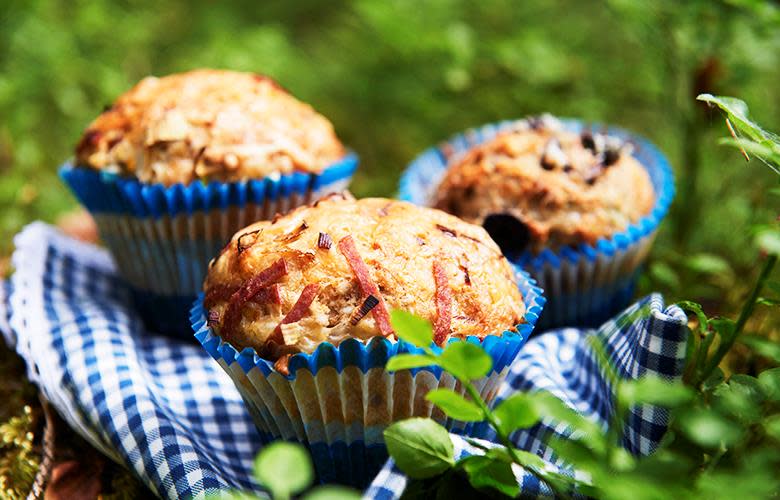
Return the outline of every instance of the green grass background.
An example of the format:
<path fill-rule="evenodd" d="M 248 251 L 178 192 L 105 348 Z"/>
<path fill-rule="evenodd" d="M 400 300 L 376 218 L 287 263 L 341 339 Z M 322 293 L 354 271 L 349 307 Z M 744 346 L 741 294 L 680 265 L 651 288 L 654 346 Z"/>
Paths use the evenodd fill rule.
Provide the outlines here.
<path fill-rule="evenodd" d="M 50 221 L 77 204 L 56 176 L 57 166 L 69 157 L 82 129 L 112 100 L 142 77 L 206 66 L 266 73 L 331 119 L 342 139 L 359 153 L 363 162 L 352 189 L 358 196 L 393 195 L 401 169 L 422 149 L 465 128 L 488 122 L 542 112 L 618 124 L 650 137 L 670 158 L 677 172 L 679 193 L 672 215 L 665 223 L 643 287 L 662 290 L 670 296 L 729 301 L 729 278 L 751 270 L 756 256 L 749 244 L 751 224 L 774 219 L 773 202 L 765 195 L 773 177 L 758 165 L 746 165 L 737 152 L 716 145 L 716 138 L 727 133 L 720 115 L 693 101 L 699 91 L 736 95 L 748 101 L 757 119 L 776 131 L 780 126 L 780 102 L 775 95 L 780 69 L 780 17 L 774 4 L 749 0 L 635 2 L 630 0 L 473 1 L 359 0 L 313 1 L 111 1 L 1 0 L 0 23 L 0 253 L 9 254 L 13 234 L 35 218 Z"/>

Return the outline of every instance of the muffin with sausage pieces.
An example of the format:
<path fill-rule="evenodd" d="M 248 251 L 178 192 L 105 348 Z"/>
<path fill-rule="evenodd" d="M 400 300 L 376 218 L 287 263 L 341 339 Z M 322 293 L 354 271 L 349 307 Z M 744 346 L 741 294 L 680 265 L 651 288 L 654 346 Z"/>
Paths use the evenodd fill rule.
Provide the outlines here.
<path fill-rule="evenodd" d="M 484 227 L 510 260 L 526 267 L 545 289 L 550 300 L 542 326 L 552 326 L 597 324 L 625 305 L 630 298 L 636 272 L 647 253 L 658 223 L 667 210 L 673 194 L 673 181 L 668 162 L 652 145 L 640 137 L 618 130 L 605 130 L 572 121 L 562 122 L 548 115 L 487 126 L 460 136 L 434 150 L 429 150 L 411 164 L 402 181 L 401 198 L 430 205 Z"/>
<path fill-rule="evenodd" d="M 247 73 L 203 69 L 168 76 L 145 78 L 113 103 L 88 126 L 76 148 L 75 160 L 61 168 L 61 175 L 81 201 L 95 216 L 102 238 L 116 258 L 119 269 L 134 290 L 139 308 L 153 328 L 186 334 L 188 330 L 187 311 L 202 282 L 208 260 L 215 255 L 235 231 L 253 221 L 270 218 L 309 201 L 319 195 L 344 189 L 356 167 L 356 157 L 348 152 L 336 136 L 330 122 L 306 104 L 296 99 L 268 77 Z"/>
<path fill-rule="evenodd" d="M 303 442 L 313 448 L 326 443 L 336 459 L 320 473 L 344 478 L 336 463 L 351 459 L 337 456 L 339 440 L 368 447 L 381 445 L 381 429 L 402 417 L 432 415 L 445 422 L 422 397 L 433 388 L 452 385 L 454 380 L 434 368 L 390 373 L 383 366 L 392 355 L 417 349 L 397 339 L 389 317 L 392 310 L 404 310 L 430 321 L 437 347 L 464 340 L 480 345 L 495 359 L 491 373 L 478 383 L 483 396 L 490 401 L 541 310 L 538 292 L 521 272 L 509 263 L 483 229 L 440 211 L 386 199 L 353 200 L 349 195 L 335 195 L 271 221 L 260 221 L 238 232 L 210 266 L 202 299 L 192 310 L 196 336 L 231 376 L 252 408 L 262 433 Z M 368 478 L 349 469 L 347 481 L 356 484 Z"/>

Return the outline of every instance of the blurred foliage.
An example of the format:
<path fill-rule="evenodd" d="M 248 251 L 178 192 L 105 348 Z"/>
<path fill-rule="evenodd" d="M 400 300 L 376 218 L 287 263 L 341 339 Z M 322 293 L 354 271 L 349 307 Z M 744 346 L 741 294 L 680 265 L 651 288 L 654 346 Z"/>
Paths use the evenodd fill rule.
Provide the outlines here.
<path fill-rule="evenodd" d="M 756 118 L 772 129 L 780 128 L 780 102 L 772 96 L 780 70 L 780 17 L 774 4 L 748 0 L 634 2 L 629 0 L 559 0 L 539 2 L 441 0 L 434 2 L 361 0 L 276 2 L 97 1 L 3 0 L 0 23 L 0 225 L 6 253 L 10 248 L 10 236 L 30 219 L 51 219 L 76 203 L 56 177 L 56 166 L 69 157 L 81 130 L 114 98 L 144 76 L 209 66 L 267 73 L 332 119 L 342 139 L 361 154 L 362 166 L 353 188 L 357 195 L 392 195 L 401 170 L 419 151 L 451 134 L 482 123 L 544 111 L 625 126 L 650 137 L 669 155 L 678 173 L 680 195 L 658 245 L 661 267 L 652 267 L 648 285 L 678 297 L 707 294 L 721 299 L 721 288 L 707 278 L 725 263 L 731 272 L 741 272 L 753 263 L 741 250 L 751 236 L 733 230 L 767 218 L 765 191 L 756 188 L 770 181 L 769 175 L 743 169 L 738 152 L 699 147 L 714 138 L 711 123 L 721 121 L 692 97 L 702 92 L 738 95 L 752 105 Z M 688 248 L 706 249 L 709 255 L 687 263 Z M 680 288 L 701 275 L 693 295 Z"/>
<path fill-rule="evenodd" d="M 0 496 L 12 500 L 25 498 L 30 490 L 39 466 L 40 458 L 39 450 L 35 450 L 33 444 L 34 435 L 31 430 L 34 424 L 33 411 L 30 406 L 24 406 L 22 414 L 14 417 L 0 425 Z"/>
<path fill-rule="evenodd" d="M 0 371 L 5 381 L 0 387 L 0 498 L 12 500 L 26 498 L 40 463 L 41 451 L 34 443 L 39 430 L 40 411 L 36 404 L 37 398 L 33 386 L 23 378 L 23 363 L 0 343 Z"/>

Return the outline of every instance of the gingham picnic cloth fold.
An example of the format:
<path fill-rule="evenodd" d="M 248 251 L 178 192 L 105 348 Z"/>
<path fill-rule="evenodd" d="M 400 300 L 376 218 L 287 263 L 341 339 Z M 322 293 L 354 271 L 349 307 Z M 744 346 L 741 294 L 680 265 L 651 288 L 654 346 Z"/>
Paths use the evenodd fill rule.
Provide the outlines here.
<path fill-rule="evenodd" d="M 106 251 L 65 237 L 46 224 L 33 223 L 15 238 L 16 248 L 12 262 L 16 272 L 0 289 L 0 329 L 7 344 L 12 345 L 27 363 L 28 374 L 71 427 L 108 456 L 131 469 L 154 493 L 164 498 L 200 497 L 228 488 L 259 490 L 251 477 L 252 459 L 261 446 L 259 436 L 237 390 L 230 379 L 200 346 L 172 340 L 147 332 L 131 306 L 129 291 L 115 273 L 114 264 Z M 586 340 L 595 335 L 603 339 L 620 376 L 631 378 L 650 373 L 671 379 L 682 375 L 687 332 L 685 314 L 675 306 L 666 308 L 660 295 L 651 295 L 597 330 L 565 329 L 534 336 L 522 351 L 499 395 L 503 398 L 518 390 L 547 389 L 583 414 L 604 425 L 612 413 L 612 390 Z M 625 446 L 634 453 L 647 454 L 655 448 L 665 429 L 669 414 L 655 407 L 645 406 L 633 409 L 624 436 Z M 551 427 L 543 422 L 532 429 L 516 432 L 513 438 L 518 447 L 537 453 L 556 467 L 556 458 L 542 441 L 549 431 L 565 435 L 568 429 Z M 407 481 L 389 460 L 367 491 L 364 498 L 398 498 Z M 525 496 L 548 496 L 550 490 L 519 468 L 516 473 Z M 452 437 L 459 455 L 476 451 L 456 435 Z M 478 437 L 491 440 L 490 431 L 483 431 Z"/>

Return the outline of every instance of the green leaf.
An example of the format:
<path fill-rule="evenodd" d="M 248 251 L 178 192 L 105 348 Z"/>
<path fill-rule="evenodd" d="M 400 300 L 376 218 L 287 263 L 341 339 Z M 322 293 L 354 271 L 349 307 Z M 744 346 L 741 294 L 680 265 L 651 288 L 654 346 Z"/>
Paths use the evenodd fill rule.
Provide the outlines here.
<path fill-rule="evenodd" d="M 606 450 L 606 444 L 605 437 L 601 429 L 597 424 L 581 415 L 569 407 L 562 401 L 550 393 L 545 391 L 534 393 L 529 395 L 533 401 L 534 407 L 537 413 L 544 418 L 549 418 L 555 421 L 569 425 L 576 433 L 570 438 L 581 440 L 598 452 L 602 452 Z"/>
<path fill-rule="evenodd" d="M 744 101 L 731 97 L 715 96 L 708 94 L 700 94 L 697 99 L 718 107 L 727 114 L 727 122 L 733 125 L 737 132 L 744 134 L 748 138 L 738 137 L 722 141 L 756 155 L 773 170 L 780 175 L 780 138 L 764 129 L 750 119 L 748 115 L 748 108 Z"/>
<path fill-rule="evenodd" d="M 766 306 L 771 307 L 775 307 L 780 306 L 780 299 L 778 299 L 767 297 L 759 297 L 756 301 L 757 304 Z"/>
<path fill-rule="evenodd" d="M 777 440 L 780 440 L 780 415 L 774 415 L 769 417 L 763 421 L 763 425 L 765 430 L 768 435 Z"/>
<path fill-rule="evenodd" d="M 488 488 L 492 488 L 511 498 L 517 496 L 520 491 L 518 482 L 513 473 L 511 463 L 485 456 L 471 456 L 462 460 L 459 464 L 466 473 L 472 486 L 477 489 Z"/>
<path fill-rule="evenodd" d="M 718 367 L 716 367 L 707 379 L 702 382 L 702 389 L 706 391 L 711 391 L 717 387 L 725 381 L 725 376 L 722 370 Z"/>
<path fill-rule="evenodd" d="M 699 253 L 685 259 L 685 263 L 688 268 L 695 272 L 706 274 L 723 274 L 731 272 L 731 268 L 728 262 L 723 258 L 716 255 L 705 253 Z"/>
<path fill-rule="evenodd" d="M 716 448 L 722 446 L 728 446 L 738 441 L 742 436 L 742 430 L 734 423 L 711 410 L 696 409 L 687 411 L 678 416 L 678 422 L 679 426 L 685 435 L 692 441 L 706 448 Z"/>
<path fill-rule="evenodd" d="M 625 408 L 640 404 L 651 404 L 671 408 L 677 407 L 690 401 L 694 395 L 692 390 L 680 381 L 670 382 L 654 376 L 647 376 L 637 380 L 621 382 L 618 388 L 618 401 Z"/>
<path fill-rule="evenodd" d="M 742 335 L 739 339 L 740 342 L 748 346 L 756 353 L 762 356 L 770 359 L 777 363 L 780 363 L 780 343 L 771 340 L 761 336 L 755 335 Z"/>
<path fill-rule="evenodd" d="M 744 387 L 746 389 L 752 394 L 751 397 L 757 398 L 757 402 L 760 403 L 764 401 L 766 393 L 765 389 L 762 387 L 758 378 L 749 375 L 736 373 L 729 378 L 729 384 L 732 385 Z"/>
<path fill-rule="evenodd" d="M 558 437 L 552 437 L 548 443 L 557 456 L 570 464 L 576 464 L 576 468 L 581 471 L 586 472 L 592 475 L 609 466 L 608 465 L 601 454 L 596 452 L 584 443 L 580 441 Z"/>
<path fill-rule="evenodd" d="M 357 500 L 361 498 L 361 494 L 357 491 L 343 486 L 327 485 L 329 486 L 320 486 L 304 496 L 302 500 Z"/>
<path fill-rule="evenodd" d="M 622 314 L 617 317 L 617 323 L 619 327 L 623 328 L 634 324 L 643 319 L 649 318 L 652 313 L 652 309 L 649 305 L 645 305 L 627 314 Z M 606 339 L 596 335 L 591 335 L 588 339 L 589 345 L 596 350 L 598 355 L 604 357 L 604 360 L 610 360 L 606 350 Z"/>
<path fill-rule="evenodd" d="M 632 470 L 636 467 L 637 461 L 635 457 L 627 450 L 621 447 L 613 449 L 610 464 L 611 468 L 616 471 L 624 472 Z"/>
<path fill-rule="evenodd" d="M 599 367 L 603 370 L 607 379 L 613 384 L 617 384 L 619 380 L 619 377 L 605 345 L 605 340 L 595 335 L 588 336 L 587 342 L 590 347 L 596 356 Z M 626 321 L 625 317 L 621 318 L 621 321 Z M 626 323 L 635 323 L 631 320 Z M 629 315 L 632 317 L 635 315 Z"/>
<path fill-rule="evenodd" d="M 769 138 L 772 135 L 748 117 L 748 107 L 745 102 L 737 98 L 722 96 L 714 96 L 710 94 L 700 94 L 696 99 L 716 106 L 725 112 L 732 123 L 739 131 L 745 134 L 754 140 L 760 142 Z"/>
<path fill-rule="evenodd" d="M 393 310 L 391 313 L 391 324 L 396 333 L 399 338 L 416 346 L 421 348 L 425 348 L 429 347 L 433 340 L 432 325 L 426 320 L 405 311 L 399 310 Z"/>
<path fill-rule="evenodd" d="M 486 452 L 491 449 L 478 440 L 467 436 L 463 436 L 464 440 L 469 443 L 472 447 L 480 449 Z"/>
<path fill-rule="evenodd" d="M 728 469 L 722 466 L 710 471 L 706 471 L 697 478 L 696 482 L 697 498 L 719 500 L 746 499 L 765 499 L 776 498 L 779 485 L 776 476 L 776 470 L 762 468 L 756 469 L 744 467 L 737 469 Z M 694 496 L 686 495 L 686 499 Z"/>
<path fill-rule="evenodd" d="M 314 479 L 312 463 L 308 453 L 302 445 L 281 441 L 277 441 L 262 449 L 254 461 L 254 475 L 258 482 L 268 490 L 274 498 L 287 498 L 306 489 Z"/>
<path fill-rule="evenodd" d="M 445 471 L 455 464 L 453 444 L 446 429 L 432 420 L 424 418 L 412 418 L 397 422 L 389 426 L 383 433 L 388 452 L 400 469 L 410 477 L 416 479 L 423 479 L 432 477 Z"/>
<path fill-rule="evenodd" d="M 241 491 L 237 491 L 221 491 L 218 493 L 206 496 L 206 500 L 263 500 L 259 495 L 253 493 Z"/>
<path fill-rule="evenodd" d="M 759 248 L 768 254 L 773 255 L 780 256 L 780 232 L 773 229 L 766 229 L 759 232 L 756 236 L 756 243 Z"/>
<path fill-rule="evenodd" d="M 507 435 L 517 429 L 526 428 L 530 427 L 537 423 L 541 418 L 532 399 L 527 394 L 517 393 L 504 400 L 494 409 L 493 413 L 499 422 L 500 430 Z"/>
<path fill-rule="evenodd" d="M 690 335 L 686 347 L 686 367 L 684 376 L 686 380 L 697 380 L 706 361 L 709 348 L 714 338 L 714 334 L 709 329 L 709 320 L 700 304 L 689 301 L 681 301 L 676 304 L 685 311 L 687 315 L 695 314 L 697 321 L 696 332 Z"/>
<path fill-rule="evenodd" d="M 445 412 L 449 417 L 466 422 L 474 422 L 481 421 L 485 419 L 483 412 L 478 405 L 471 401 L 467 400 L 459 394 L 449 389 L 443 388 L 430 391 L 425 397 Z"/>
<path fill-rule="evenodd" d="M 586 487 L 586 483 L 569 476 L 560 473 L 548 467 L 548 464 L 540 457 L 532 453 L 523 450 L 513 449 L 511 455 L 506 448 L 501 447 L 490 449 L 485 455 L 509 462 L 515 461 L 515 456 L 518 463 L 551 485 L 554 485 L 562 491 L 566 491 L 570 490 L 572 485 L 576 483 L 581 490 L 579 491 L 584 492 Z M 582 443 L 570 439 L 569 442 L 582 445 Z M 578 468 L 581 464 L 577 463 Z"/>
<path fill-rule="evenodd" d="M 479 379 L 486 375 L 490 370 L 492 366 L 492 359 L 480 346 L 464 341 L 457 341 L 449 344 L 444 350 L 439 357 L 439 365 L 457 378 L 463 381 L 467 381 Z"/>
<path fill-rule="evenodd" d="M 761 372 L 758 378 L 759 382 L 764 389 L 768 399 L 775 402 L 780 401 L 780 368 L 774 368 Z"/>
<path fill-rule="evenodd" d="M 520 449 L 514 449 L 514 454 L 519 458 L 520 464 L 525 467 L 533 468 L 538 470 L 546 467 L 545 461 L 537 455 Z M 498 456 L 500 452 L 504 456 L 503 460 L 512 462 L 512 457 L 508 452 L 506 448 L 493 448 L 486 454 L 489 456 Z"/>
<path fill-rule="evenodd" d="M 728 137 L 719 139 L 717 144 L 730 146 L 740 150 L 748 154 L 748 156 L 756 156 L 766 164 L 774 171 L 780 174 L 780 170 L 777 169 L 780 164 L 780 153 L 771 146 L 766 143 L 763 144 L 749 139 Z"/>
<path fill-rule="evenodd" d="M 734 336 L 736 324 L 732 319 L 726 318 L 717 317 L 709 320 L 709 326 L 724 339 L 729 340 Z"/>
<path fill-rule="evenodd" d="M 408 369 L 425 367 L 438 364 L 436 357 L 426 354 L 399 354 L 389 359 L 386 365 L 386 369 L 389 371 L 396 371 Z"/>
<path fill-rule="evenodd" d="M 671 266 L 666 263 L 661 261 L 658 261 L 651 264 L 649 271 L 650 276 L 658 283 L 666 287 L 666 288 L 674 290 L 679 288 L 680 284 L 680 279 L 678 273 Z"/>
<path fill-rule="evenodd" d="M 745 375 L 733 375 L 727 384 L 720 384 L 713 393 L 712 406 L 720 412 L 734 417 L 744 424 L 751 424 L 757 422 L 761 417 L 761 405 L 766 398 L 765 391 L 756 378 Z"/>

